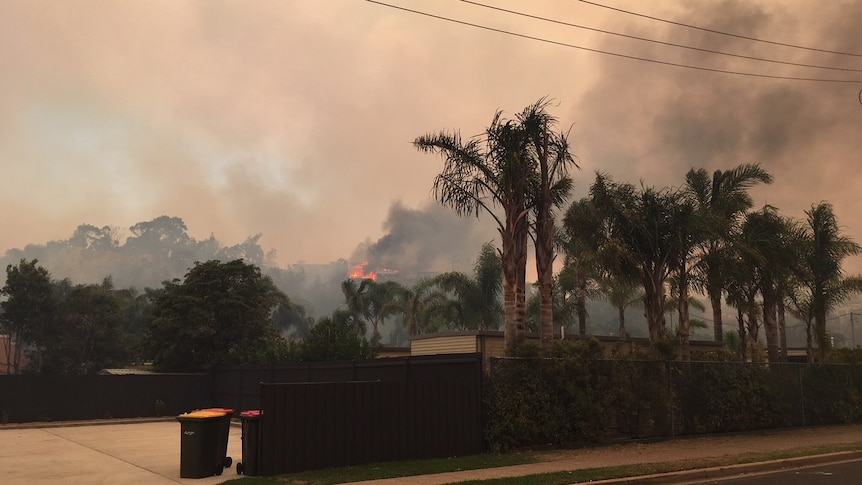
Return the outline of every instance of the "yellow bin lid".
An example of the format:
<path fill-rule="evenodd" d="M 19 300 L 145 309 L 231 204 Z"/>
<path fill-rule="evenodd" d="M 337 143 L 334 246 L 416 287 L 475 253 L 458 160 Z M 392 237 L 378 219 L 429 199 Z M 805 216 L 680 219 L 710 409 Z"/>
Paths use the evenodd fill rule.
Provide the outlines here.
<path fill-rule="evenodd" d="M 222 417 L 228 413 L 221 411 L 192 411 L 194 412 L 185 413 L 178 416 L 178 418 L 195 419 L 202 419 Z"/>

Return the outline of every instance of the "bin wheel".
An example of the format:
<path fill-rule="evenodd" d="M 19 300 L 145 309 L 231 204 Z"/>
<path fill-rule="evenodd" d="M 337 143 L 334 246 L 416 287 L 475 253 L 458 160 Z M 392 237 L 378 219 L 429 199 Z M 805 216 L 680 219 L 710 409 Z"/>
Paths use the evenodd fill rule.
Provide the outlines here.
<path fill-rule="evenodd" d="M 223 462 L 224 469 L 225 468 L 230 468 L 233 462 L 232 458 L 230 456 L 226 456 Z"/>
<path fill-rule="evenodd" d="M 244 470 L 244 466 L 243 466 L 242 462 L 237 462 L 236 467 L 236 473 L 239 475 L 243 474 Z"/>

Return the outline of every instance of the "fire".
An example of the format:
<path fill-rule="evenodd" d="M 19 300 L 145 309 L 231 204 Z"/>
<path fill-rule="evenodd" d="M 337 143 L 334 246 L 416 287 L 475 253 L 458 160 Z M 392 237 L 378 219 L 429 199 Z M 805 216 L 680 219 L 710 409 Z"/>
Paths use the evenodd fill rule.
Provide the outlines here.
<path fill-rule="evenodd" d="M 360 280 L 365 279 L 377 280 L 377 273 L 373 271 L 366 273 L 366 269 L 369 263 L 366 261 L 359 264 L 352 266 L 349 273 L 349 278 L 354 279 Z"/>

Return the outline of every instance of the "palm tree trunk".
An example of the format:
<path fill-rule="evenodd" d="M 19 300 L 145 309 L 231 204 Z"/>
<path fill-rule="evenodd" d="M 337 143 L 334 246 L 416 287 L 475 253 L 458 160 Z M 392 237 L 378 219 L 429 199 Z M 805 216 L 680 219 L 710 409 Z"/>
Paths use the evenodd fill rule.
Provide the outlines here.
<path fill-rule="evenodd" d="M 644 301 L 645 316 L 647 320 L 651 343 L 661 340 L 665 335 L 665 326 L 666 326 L 663 307 L 664 293 L 661 279 L 655 276 L 652 271 L 647 271 L 645 275 L 644 288 L 645 292 Z"/>
<path fill-rule="evenodd" d="M 739 352 L 742 363 L 747 361 L 747 352 L 746 333 L 744 319 L 744 314 L 741 305 L 737 309 L 737 314 L 738 332 L 740 340 L 740 347 Z"/>
<path fill-rule="evenodd" d="M 619 330 L 619 335 L 621 339 L 625 339 L 627 336 L 625 329 L 625 306 L 621 305 L 618 308 Z"/>
<path fill-rule="evenodd" d="M 780 360 L 778 341 L 778 327 L 776 319 L 777 294 L 771 282 L 765 281 L 761 290 L 763 298 L 763 318 L 766 335 L 767 345 L 767 355 L 769 363 L 779 362 Z"/>
<path fill-rule="evenodd" d="M 586 318 L 587 314 L 586 309 L 586 291 L 587 279 L 582 272 L 578 274 L 577 281 L 578 281 L 577 294 L 577 311 L 579 327 L 579 335 L 586 335 Z"/>
<path fill-rule="evenodd" d="M 688 290 L 687 271 L 684 258 L 680 265 L 679 278 L 679 299 L 678 303 L 679 323 L 681 346 L 681 357 L 684 362 L 688 362 L 691 360 L 690 333 Z"/>
<path fill-rule="evenodd" d="M 826 353 L 830 347 L 830 343 L 827 341 L 825 311 L 824 313 L 818 312 L 815 315 L 815 334 L 817 346 L 817 357 L 819 361 L 822 361 Z"/>
<path fill-rule="evenodd" d="M 787 351 L 786 320 L 786 312 L 783 298 L 779 298 L 777 306 L 778 314 L 778 323 L 780 342 L 780 362 L 787 362 L 788 358 Z"/>
<path fill-rule="evenodd" d="M 714 335 L 714 340 L 717 342 L 723 342 L 724 338 L 723 331 L 722 312 L 721 291 L 711 291 L 709 295 L 712 308 Z"/>

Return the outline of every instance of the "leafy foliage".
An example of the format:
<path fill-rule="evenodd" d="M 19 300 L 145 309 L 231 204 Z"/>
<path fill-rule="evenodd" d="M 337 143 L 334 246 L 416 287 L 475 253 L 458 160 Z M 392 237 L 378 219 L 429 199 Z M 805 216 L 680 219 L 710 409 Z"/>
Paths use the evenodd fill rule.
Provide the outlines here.
<path fill-rule="evenodd" d="M 148 329 L 148 351 L 157 370 L 194 371 L 207 369 L 215 365 L 259 362 L 276 339 L 272 316 L 274 308 L 286 301 L 286 296 L 276 288 L 268 277 L 262 276 L 259 267 L 238 260 L 225 263 L 214 261 L 194 264 L 183 281 L 176 280 L 166 283 L 154 302 L 152 313 L 153 318 Z"/>

